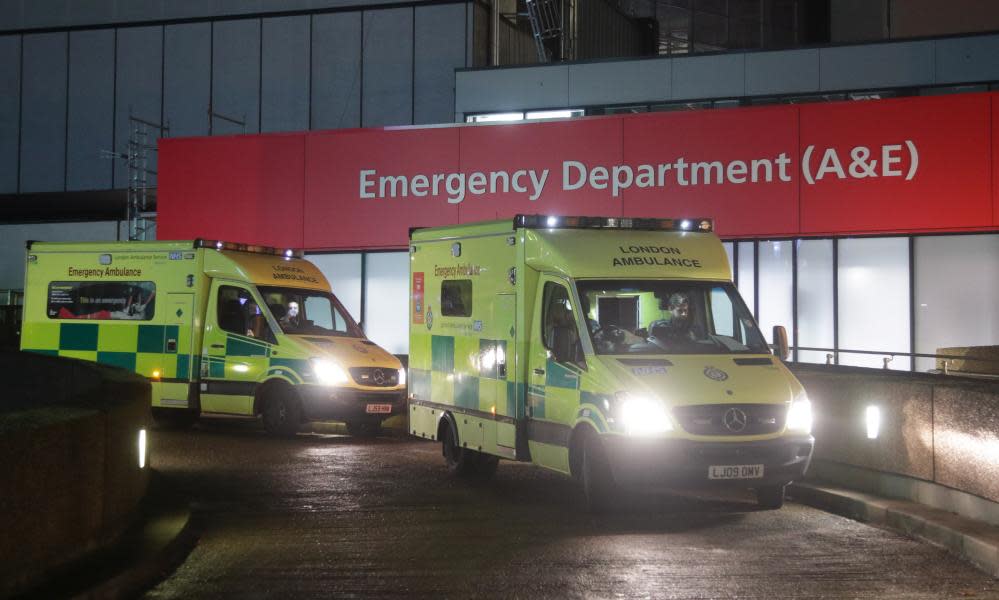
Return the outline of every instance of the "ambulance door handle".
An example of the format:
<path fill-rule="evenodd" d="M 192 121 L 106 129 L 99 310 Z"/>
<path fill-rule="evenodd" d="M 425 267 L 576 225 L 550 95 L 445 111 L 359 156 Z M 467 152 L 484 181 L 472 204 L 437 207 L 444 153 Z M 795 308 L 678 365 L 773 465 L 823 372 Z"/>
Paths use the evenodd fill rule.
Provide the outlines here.
<path fill-rule="evenodd" d="M 220 349 L 224 349 L 225 347 L 225 345 L 221 344 L 211 344 L 211 348 Z"/>
<path fill-rule="evenodd" d="M 534 374 L 539 375 L 543 375 L 545 374 L 545 370 L 540 368 L 537 368 L 533 369 Z"/>

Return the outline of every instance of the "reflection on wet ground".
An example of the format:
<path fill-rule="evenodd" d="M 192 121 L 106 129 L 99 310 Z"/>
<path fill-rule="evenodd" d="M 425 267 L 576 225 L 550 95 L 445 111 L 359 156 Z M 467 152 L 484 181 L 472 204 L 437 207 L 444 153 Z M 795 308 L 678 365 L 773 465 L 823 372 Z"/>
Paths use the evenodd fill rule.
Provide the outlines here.
<path fill-rule="evenodd" d="M 312 433 L 285 440 L 268 437 L 255 423 L 208 419 L 189 432 L 157 431 L 152 433 L 153 467 L 192 501 L 201 538 L 184 565 L 147 595 L 152 598 L 233 597 L 511 597 L 826 598 L 999 598 L 998 582 L 932 546 L 792 503 L 779 511 L 759 511 L 749 494 L 706 491 L 641 495 L 621 494 L 619 511 L 598 517 L 584 512 L 579 491 L 571 479 L 524 464 L 502 462 L 494 480 L 473 484 L 452 480 L 444 472 L 438 444 L 397 436 L 366 439 Z"/>

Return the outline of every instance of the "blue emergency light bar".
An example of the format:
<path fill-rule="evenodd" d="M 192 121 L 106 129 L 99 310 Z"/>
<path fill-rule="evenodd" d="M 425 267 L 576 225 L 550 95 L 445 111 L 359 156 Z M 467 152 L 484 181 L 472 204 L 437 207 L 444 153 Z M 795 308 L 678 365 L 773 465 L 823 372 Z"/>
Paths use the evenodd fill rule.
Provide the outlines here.
<path fill-rule="evenodd" d="M 265 254 L 279 256 L 286 258 L 303 258 L 304 254 L 302 250 L 286 249 L 281 249 L 267 246 L 236 243 L 217 240 L 208 240 L 199 238 L 194 241 L 195 248 L 204 248 Z"/>
<path fill-rule="evenodd" d="M 709 232 L 713 230 L 713 220 L 704 218 L 673 219 L 572 216 L 540 215 L 521 215 L 514 216 L 514 228 L 545 229 L 617 229 Z"/>

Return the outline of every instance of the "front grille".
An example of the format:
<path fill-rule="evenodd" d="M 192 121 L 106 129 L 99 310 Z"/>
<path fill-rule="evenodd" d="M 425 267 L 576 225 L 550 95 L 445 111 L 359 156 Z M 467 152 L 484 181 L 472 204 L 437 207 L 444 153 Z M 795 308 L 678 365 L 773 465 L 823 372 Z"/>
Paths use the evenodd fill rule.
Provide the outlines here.
<path fill-rule="evenodd" d="M 360 385 L 374 387 L 395 387 L 398 383 L 398 371 L 394 369 L 375 367 L 355 367 L 348 370 L 356 383 Z"/>
<path fill-rule="evenodd" d="M 693 435 L 732 436 L 764 435 L 778 432 L 783 428 L 788 407 L 781 404 L 717 404 L 674 407 L 673 412 L 674 416 L 684 430 Z"/>

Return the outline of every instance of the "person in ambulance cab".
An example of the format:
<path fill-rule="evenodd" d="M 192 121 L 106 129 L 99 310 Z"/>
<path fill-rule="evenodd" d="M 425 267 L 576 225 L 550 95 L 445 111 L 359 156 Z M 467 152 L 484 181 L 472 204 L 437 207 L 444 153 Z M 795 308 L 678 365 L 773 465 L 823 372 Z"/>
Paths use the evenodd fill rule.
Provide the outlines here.
<path fill-rule="evenodd" d="M 301 319 L 299 311 L 299 302 L 292 300 L 288 302 L 285 315 L 280 320 L 282 327 L 290 329 L 298 329 L 301 325 Z"/>
<path fill-rule="evenodd" d="M 695 342 L 697 337 L 694 331 L 690 298 L 688 294 L 683 292 L 670 294 L 665 307 L 671 318 L 654 321 L 649 328 L 649 341 L 666 350 L 674 350 L 681 349 Z"/>

